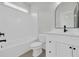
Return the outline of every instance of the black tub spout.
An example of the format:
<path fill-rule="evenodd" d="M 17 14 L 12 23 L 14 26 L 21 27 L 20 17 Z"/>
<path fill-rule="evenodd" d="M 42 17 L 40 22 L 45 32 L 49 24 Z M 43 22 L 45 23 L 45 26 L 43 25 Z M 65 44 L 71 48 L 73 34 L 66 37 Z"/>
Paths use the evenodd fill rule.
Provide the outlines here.
<path fill-rule="evenodd" d="M 6 42 L 6 39 L 2 40 L 0 40 L 0 42 Z"/>

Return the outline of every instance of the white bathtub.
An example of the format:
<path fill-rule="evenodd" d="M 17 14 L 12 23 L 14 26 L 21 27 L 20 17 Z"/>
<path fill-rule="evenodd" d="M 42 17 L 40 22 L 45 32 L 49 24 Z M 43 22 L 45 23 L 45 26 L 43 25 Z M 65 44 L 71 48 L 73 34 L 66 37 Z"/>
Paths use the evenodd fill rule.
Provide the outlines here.
<path fill-rule="evenodd" d="M 17 57 L 21 55 L 29 50 L 30 50 L 30 44 L 37 39 L 35 38 L 37 37 L 27 37 L 29 38 L 20 39 L 22 38 L 15 40 L 17 41 L 7 42 L 2 49 L 1 47 L 0 49 L 0 57 Z"/>

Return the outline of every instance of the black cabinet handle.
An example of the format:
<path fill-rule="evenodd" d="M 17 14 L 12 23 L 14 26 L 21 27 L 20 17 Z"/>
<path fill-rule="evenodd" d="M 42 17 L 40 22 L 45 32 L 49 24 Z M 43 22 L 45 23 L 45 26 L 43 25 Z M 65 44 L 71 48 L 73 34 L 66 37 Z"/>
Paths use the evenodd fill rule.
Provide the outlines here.
<path fill-rule="evenodd" d="M 71 45 L 69 48 L 72 49 Z"/>
<path fill-rule="evenodd" d="M 76 50 L 76 48 L 73 48 L 73 50 Z"/>

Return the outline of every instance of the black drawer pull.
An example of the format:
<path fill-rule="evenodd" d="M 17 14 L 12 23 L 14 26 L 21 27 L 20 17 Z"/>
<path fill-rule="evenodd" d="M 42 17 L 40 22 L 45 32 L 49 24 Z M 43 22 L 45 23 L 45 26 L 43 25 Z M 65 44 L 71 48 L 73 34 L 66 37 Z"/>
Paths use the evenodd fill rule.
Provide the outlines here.
<path fill-rule="evenodd" d="M 76 50 L 76 48 L 73 48 L 73 50 Z"/>

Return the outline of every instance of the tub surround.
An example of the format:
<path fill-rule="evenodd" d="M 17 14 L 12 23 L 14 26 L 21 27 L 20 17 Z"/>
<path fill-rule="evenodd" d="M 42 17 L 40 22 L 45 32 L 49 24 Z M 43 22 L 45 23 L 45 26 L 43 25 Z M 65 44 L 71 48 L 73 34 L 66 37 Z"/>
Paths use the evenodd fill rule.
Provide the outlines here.
<path fill-rule="evenodd" d="M 25 53 L 26 52 L 27 52 L 32 49 L 30 49 L 30 44 L 37 40 L 36 38 L 38 37 L 27 37 L 24 39 L 25 38 L 20 39 L 22 38 L 16 40 L 15 42 L 14 40 L 11 42 L 6 42 L 4 45 L 3 41 L 0 45 L 1 46 L 2 44 L 3 48 L 0 48 L 0 57 L 17 57 Z"/>
<path fill-rule="evenodd" d="M 54 29 L 54 30 L 47 33 L 45 34 L 47 34 L 46 43 L 46 56 L 50 57 L 54 56 L 55 57 L 72 57 L 76 56 L 79 57 L 79 29 L 68 29 L 67 33 L 66 31 L 65 33 L 63 29 Z"/>

